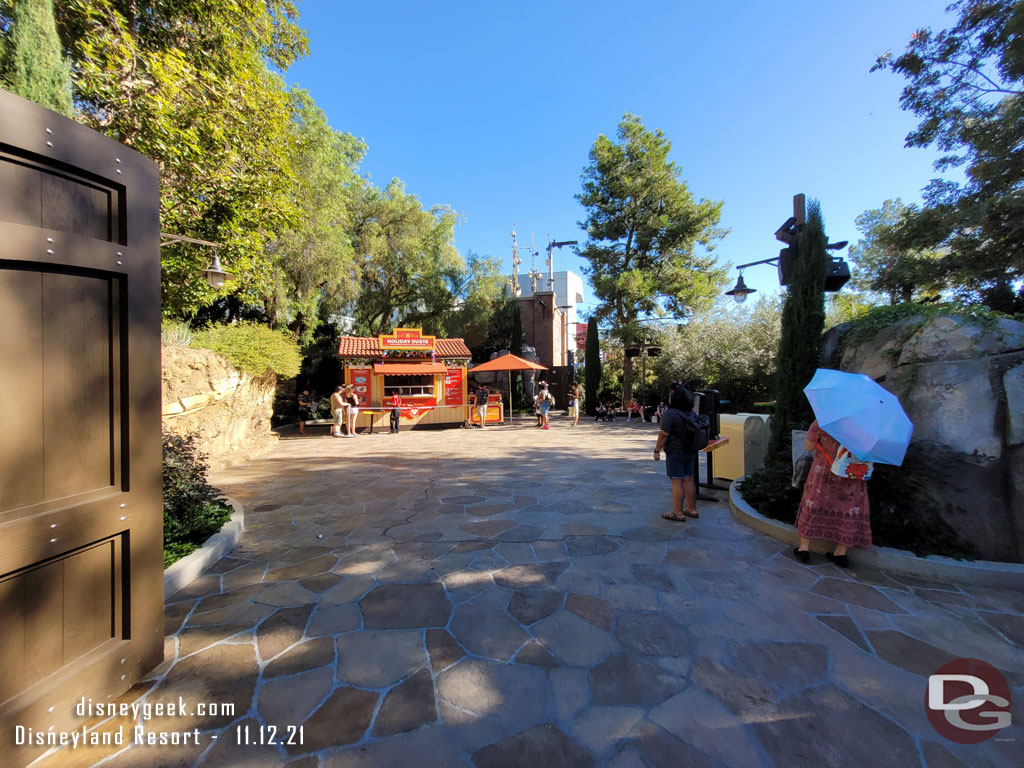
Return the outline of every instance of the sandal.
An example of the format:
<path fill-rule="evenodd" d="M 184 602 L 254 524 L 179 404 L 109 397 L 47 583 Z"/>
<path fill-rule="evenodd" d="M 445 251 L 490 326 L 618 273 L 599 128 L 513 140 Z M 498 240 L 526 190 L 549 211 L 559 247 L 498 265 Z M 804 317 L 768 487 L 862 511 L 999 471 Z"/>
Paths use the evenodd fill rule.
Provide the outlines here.
<path fill-rule="evenodd" d="M 676 522 L 686 522 L 685 516 L 683 517 L 679 517 L 672 513 L 664 513 L 660 516 L 664 519 Z"/>
<path fill-rule="evenodd" d="M 699 512 L 695 512 L 691 514 L 690 512 L 685 512 L 684 515 L 689 518 L 699 518 L 700 516 Z"/>

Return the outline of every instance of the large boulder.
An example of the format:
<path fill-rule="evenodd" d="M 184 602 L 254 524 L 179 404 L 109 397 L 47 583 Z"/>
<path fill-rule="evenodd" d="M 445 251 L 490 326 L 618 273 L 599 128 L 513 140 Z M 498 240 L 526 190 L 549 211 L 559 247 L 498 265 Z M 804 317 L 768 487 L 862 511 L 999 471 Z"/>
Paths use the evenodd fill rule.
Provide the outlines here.
<path fill-rule="evenodd" d="M 898 396 L 915 427 L 912 445 L 903 468 L 884 473 L 899 484 L 901 497 L 898 514 L 931 519 L 937 515 L 968 552 L 987 559 L 1024 562 L 1024 323 L 1009 319 L 987 320 L 961 316 L 912 316 L 879 330 L 872 338 L 860 339 L 847 328 L 837 329 L 823 337 L 822 356 L 845 370 L 867 374 Z"/>

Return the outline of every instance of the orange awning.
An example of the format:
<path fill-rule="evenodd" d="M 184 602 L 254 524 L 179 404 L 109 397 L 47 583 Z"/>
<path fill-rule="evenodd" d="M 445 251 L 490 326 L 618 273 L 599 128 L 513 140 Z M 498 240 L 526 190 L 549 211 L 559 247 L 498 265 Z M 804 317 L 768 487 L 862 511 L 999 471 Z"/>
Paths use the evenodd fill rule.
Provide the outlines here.
<path fill-rule="evenodd" d="M 374 364 L 374 373 L 378 375 L 423 375 L 442 374 L 446 372 L 447 367 L 442 364 L 421 362 L 423 363 L 409 362 L 411 363 L 380 363 Z"/>

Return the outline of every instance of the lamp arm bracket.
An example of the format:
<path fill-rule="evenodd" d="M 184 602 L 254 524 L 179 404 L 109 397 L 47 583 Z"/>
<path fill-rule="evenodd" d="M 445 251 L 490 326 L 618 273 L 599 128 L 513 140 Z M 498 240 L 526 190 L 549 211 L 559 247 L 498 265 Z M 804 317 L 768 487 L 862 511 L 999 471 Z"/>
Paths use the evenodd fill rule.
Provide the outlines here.
<path fill-rule="evenodd" d="M 778 267 L 778 257 L 774 257 L 776 258 L 771 258 L 753 262 L 740 265 L 737 265 L 735 268 L 739 270 L 758 265 L 765 264 L 770 264 Z"/>

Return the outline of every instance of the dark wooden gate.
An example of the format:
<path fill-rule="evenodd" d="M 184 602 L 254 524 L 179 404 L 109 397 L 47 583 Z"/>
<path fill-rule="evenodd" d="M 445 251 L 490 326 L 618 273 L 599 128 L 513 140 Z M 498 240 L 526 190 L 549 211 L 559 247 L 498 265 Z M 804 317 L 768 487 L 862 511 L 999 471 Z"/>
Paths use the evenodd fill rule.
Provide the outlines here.
<path fill-rule="evenodd" d="M 0 756 L 4 765 L 23 766 L 45 749 L 15 745 L 15 727 L 62 731 L 82 726 L 73 706 L 82 697 L 102 702 L 123 692 L 163 658 L 162 519 L 160 457 L 159 259 L 158 172 L 154 163 L 106 137 L 0 89 Z"/>

